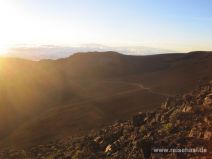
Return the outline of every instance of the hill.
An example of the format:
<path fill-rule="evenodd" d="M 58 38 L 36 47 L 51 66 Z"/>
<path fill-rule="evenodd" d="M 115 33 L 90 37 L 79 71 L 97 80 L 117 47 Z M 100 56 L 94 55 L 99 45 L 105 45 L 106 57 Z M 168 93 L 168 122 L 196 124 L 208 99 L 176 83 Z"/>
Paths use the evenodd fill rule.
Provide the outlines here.
<path fill-rule="evenodd" d="M 50 60 L 32 61 L 8 58 L 0 59 L 0 101 L 1 105 L 0 110 L 0 136 L 2 144 L 26 147 L 46 143 L 52 140 L 66 136 L 83 135 L 93 129 L 98 129 L 118 119 L 124 120 L 128 119 L 134 114 L 139 111 L 145 111 L 157 109 L 158 105 L 167 97 L 171 97 L 177 94 L 182 94 L 192 89 L 202 81 L 209 81 L 212 77 L 212 52 L 195 52 L 184 54 L 166 54 L 146 56 L 134 56 L 124 55 L 114 52 L 91 52 L 89 53 L 78 53 L 67 58 L 56 60 Z"/>
<path fill-rule="evenodd" d="M 181 96 L 170 97 L 159 107 L 155 111 L 141 112 L 133 117 L 131 120 L 114 122 L 112 125 L 105 127 L 98 131 L 91 132 L 84 136 L 67 138 L 63 138 L 60 140 L 52 142 L 46 145 L 39 145 L 27 150 L 7 149 L 1 153 L 0 157 L 7 158 L 22 158 L 20 159 L 29 158 L 45 158 L 54 159 L 59 158 L 68 159 L 70 158 L 85 159 L 121 159 L 125 158 L 136 159 L 160 158 L 167 159 L 189 158 L 193 159 L 200 158 L 211 158 L 212 152 L 212 82 L 199 86 L 194 90 Z"/>

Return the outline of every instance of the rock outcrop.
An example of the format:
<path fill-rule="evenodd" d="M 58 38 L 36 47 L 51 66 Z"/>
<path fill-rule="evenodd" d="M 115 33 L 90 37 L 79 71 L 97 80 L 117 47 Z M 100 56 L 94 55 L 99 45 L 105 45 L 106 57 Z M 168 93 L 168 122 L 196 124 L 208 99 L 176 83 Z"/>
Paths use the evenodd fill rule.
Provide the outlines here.
<path fill-rule="evenodd" d="M 16 159 L 20 158 L 22 159 L 26 158 L 45 159 L 45 158 L 52 159 L 150 159 L 148 158 L 156 159 L 169 158 L 173 159 L 194 158 L 192 159 L 201 158 L 212 158 L 212 82 L 200 86 L 195 90 L 185 95 L 168 98 L 157 110 L 150 112 L 145 112 L 139 113 L 132 118 L 132 120 L 126 121 L 118 121 L 98 131 L 94 131 L 85 136 L 62 139 L 47 145 L 40 145 L 27 150 L 20 150 L 8 148 L 1 152 L 0 158 L 12 158 Z"/>

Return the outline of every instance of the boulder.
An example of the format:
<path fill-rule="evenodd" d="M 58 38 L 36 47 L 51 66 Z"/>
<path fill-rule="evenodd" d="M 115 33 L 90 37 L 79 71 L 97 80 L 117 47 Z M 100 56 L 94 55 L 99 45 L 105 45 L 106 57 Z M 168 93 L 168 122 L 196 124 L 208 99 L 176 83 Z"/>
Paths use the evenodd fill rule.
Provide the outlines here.
<path fill-rule="evenodd" d="M 203 105 L 207 107 L 212 107 L 212 93 L 211 93 L 207 95 L 204 100 Z"/>
<path fill-rule="evenodd" d="M 166 101 L 160 106 L 164 109 L 167 109 L 171 107 L 174 107 L 176 104 L 176 102 L 174 98 L 170 97 L 166 99 Z"/>
<path fill-rule="evenodd" d="M 206 130 L 204 133 L 204 139 L 207 140 L 212 140 L 212 131 Z"/>
<path fill-rule="evenodd" d="M 133 124 L 133 126 L 139 126 L 143 124 L 144 124 L 144 120 L 146 116 L 146 113 L 141 113 L 141 112 L 137 115 L 133 116 L 132 122 Z"/>
<path fill-rule="evenodd" d="M 104 152 L 108 155 L 110 155 L 112 152 L 112 145 L 111 144 L 106 147 Z"/>
<path fill-rule="evenodd" d="M 141 146 L 143 153 L 145 159 L 149 159 L 151 157 L 152 145 L 152 140 L 148 138 L 145 138 L 141 140 L 139 144 Z"/>
<path fill-rule="evenodd" d="M 192 106 L 188 105 L 186 105 L 182 110 L 182 112 L 187 112 L 185 113 L 189 112 L 192 112 L 193 110 Z"/>
<path fill-rule="evenodd" d="M 103 141 L 103 139 L 99 136 L 95 138 L 94 141 L 95 142 L 99 144 L 101 144 Z"/>
<path fill-rule="evenodd" d="M 195 126 L 193 129 L 192 128 L 188 136 L 189 137 L 200 138 L 202 133 L 203 132 L 199 131 Z"/>

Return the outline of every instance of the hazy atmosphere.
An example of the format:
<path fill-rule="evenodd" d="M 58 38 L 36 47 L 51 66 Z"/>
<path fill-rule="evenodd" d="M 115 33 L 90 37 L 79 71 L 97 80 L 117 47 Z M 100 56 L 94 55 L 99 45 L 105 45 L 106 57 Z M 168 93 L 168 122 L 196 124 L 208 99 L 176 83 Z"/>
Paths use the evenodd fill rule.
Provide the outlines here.
<path fill-rule="evenodd" d="M 155 50 L 163 50 L 163 52 L 185 52 L 197 50 L 212 50 L 212 9 L 211 11 L 212 2 L 209 0 L 200 1 L 200 0 L 147 0 L 91 0 L 87 1 L 81 0 L 48 0 L 44 1 L 40 0 L 0 0 L 0 18 L 1 22 L 0 33 L 0 50 L 1 54 L 11 52 L 14 54 L 14 50 L 18 48 L 29 47 L 36 48 L 45 45 L 64 47 L 81 47 L 81 45 L 95 44 L 102 45 L 109 47 L 128 47 L 142 54 L 146 54 L 145 49 L 137 49 L 137 47 L 145 47 L 152 48 L 154 54 Z M 92 50 L 98 50 L 95 46 Z"/>
<path fill-rule="evenodd" d="M 0 159 L 212 159 L 212 0 L 0 0 Z"/>

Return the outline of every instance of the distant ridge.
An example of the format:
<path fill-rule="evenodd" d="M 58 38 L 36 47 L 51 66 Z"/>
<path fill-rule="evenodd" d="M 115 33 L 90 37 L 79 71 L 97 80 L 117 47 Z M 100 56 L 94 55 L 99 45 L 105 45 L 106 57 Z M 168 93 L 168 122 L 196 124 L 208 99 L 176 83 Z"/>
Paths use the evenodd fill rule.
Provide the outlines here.
<path fill-rule="evenodd" d="M 16 57 L 34 60 L 50 59 L 54 59 L 65 58 L 70 56 L 77 52 L 96 52 L 94 51 L 102 52 L 106 52 L 110 50 L 117 52 L 122 52 L 123 54 L 132 55 L 148 55 L 162 53 L 176 52 L 167 50 L 140 46 L 133 46 L 113 47 L 97 44 L 85 44 L 83 45 L 70 47 L 68 46 L 59 46 L 51 45 L 31 46 L 22 46 L 14 48 L 9 49 L 8 53 L 4 56 L 11 57 Z"/>

